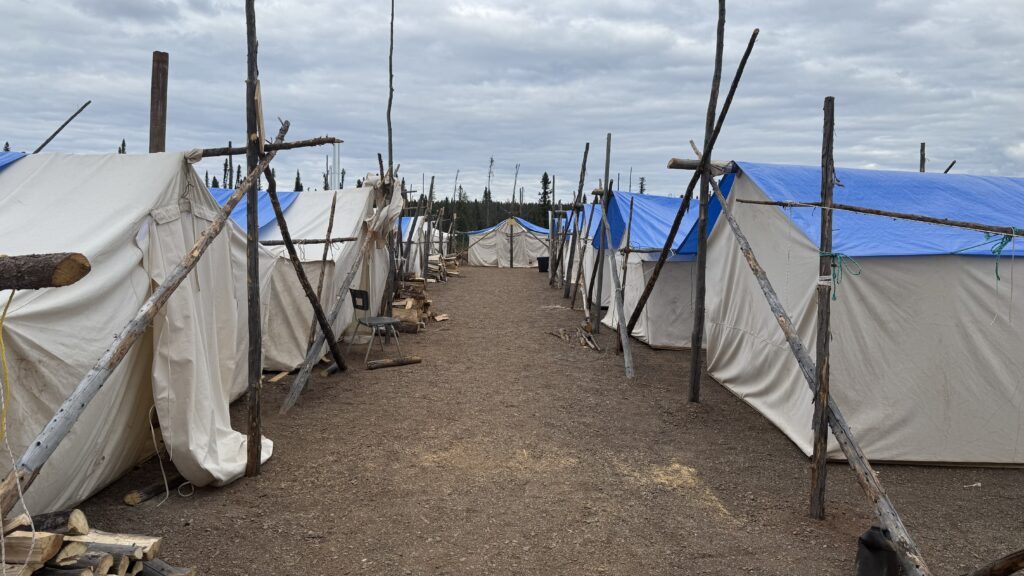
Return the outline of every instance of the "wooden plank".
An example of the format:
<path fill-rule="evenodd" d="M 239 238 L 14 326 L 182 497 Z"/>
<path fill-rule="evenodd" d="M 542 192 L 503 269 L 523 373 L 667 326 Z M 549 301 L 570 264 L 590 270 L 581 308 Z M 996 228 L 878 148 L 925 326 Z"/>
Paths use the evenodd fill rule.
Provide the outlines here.
<path fill-rule="evenodd" d="M 291 373 L 288 371 L 282 371 L 268 379 L 268 382 L 273 383 L 279 382 Z"/>
<path fill-rule="evenodd" d="M 0 256 L 0 290 L 17 290 L 67 286 L 77 282 L 91 271 L 91 263 L 82 253 L 53 253 L 51 254 L 35 254 L 16 256 Z"/>
<path fill-rule="evenodd" d="M 834 97 L 825 98 L 822 155 L 821 190 L 821 202 L 825 209 L 821 210 L 821 227 L 819 249 L 819 279 L 817 285 L 817 321 L 816 364 L 817 390 L 812 421 L 812 429 L 814 433 L 811 475 L 810 516 L 815 519 L 823 519 L 825 515 L 825 497 L 827 470 L 828 417 L 825 409 L 829 400 L 830 348 L 831 335 L 830 326 L 831 285 L 833 260 L 832 255 L 832 210 L 827 209 L 831 206 L 835 179 L 833 153 L 834 121 Z"/>

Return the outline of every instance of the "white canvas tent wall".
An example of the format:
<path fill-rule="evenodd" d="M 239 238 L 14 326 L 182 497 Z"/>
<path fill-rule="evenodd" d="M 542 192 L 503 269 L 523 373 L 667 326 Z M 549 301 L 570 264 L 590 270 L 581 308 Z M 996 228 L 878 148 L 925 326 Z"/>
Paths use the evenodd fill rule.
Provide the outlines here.
<path fill-rule="evenodd" d="M 403 252 L 408 246 L 408 253 L 404 255 L 407 262 L 405 269 L 406 274 L 414 274 L 418 277 L 424 277 L 423 265 L 423 255 L 425 251 L 426 232 L 426 223 L 423 217 L 416 218 L 407 216 L 401 218 L 399 228 Z M 413 223 L 415 219 L 415 225 L 410 234 L 410 227 Z"/>
<path fill-rule="evenodd" d="M 144 155 L 86 155 L 42 154 L 25 157 L 0 171 L 0 225 L 5 253 L 16 254 L 79 251 L 92 263 L 92 272 L 74 286 L 16 293 L 4 327 L 4 339 L 10 371 L 11 409 L 8 415 L 8 434 L 14 454 L 21 454 L 156 286 L 190 249 L 219 209 L 182 152 Z M 245 472 L 246 436 L 232 430 L 227 405 L 236 391 L 245 387 L 247 342 L 244 234 L 230 222 L 157 316 L 151 329 L 122 362 L 41 471 L 25 500 L 33 513 L 73 506 L 102 488 L 153 452 L 148 414 L 154 402 L 166 448 L 179 471 L 197 486 L 228 483 Z M 273 444 L 264 439 L 263 455 L 269 458 Z"/>
<path fill-rule="evenodd" d="M 306 354 L 313 317 L 313 310 L 299 282 L 284 245 L 268 247 L 276 257 L 272 274 L 272 288 L 268 297 L 264 299 L 268 317 L 263 336 L 264 369 L 269 370 L 291 370 L 301 365 Z M 296 245 L 307 277 L 315 291 L 321 274 L 325 274 L 321 302 L 326 314 L 332 310 L 341 282 L 351 269 L 357 255 L 358 241 L 331 244 L 326 266 L 322 266 L 323 244 Z M 300 191 L 284 215 L 293 239 L 316 239 L 325 238 L 330 216 L 330 209 L 335 191 Z M 372 187 L 338 189 L 332 237 L 360 237 L 364 222 L 374 214 Z M 382 301 L 388 270 L 388 253 L 386 247 L 371 250 L 369 258 L 364 258 L 351 287 L 367 291 L 370 295 L 371 315 L 376 314 Z M 356 317 L 350 298 L 345 293 L 341 312 L 332 328 L 339 338 L 350 329 Z M 260 229 L 260 241 L 282 240 L 276 221 Z"/>
<path fill-rule="evenodd" d="M 1011 297 L 1013 277 L 1024 273 L 1007 244 L 998 264 L 1002 280 L 997 282 L 991 241 L 976 232 L 838 211 L 834 213 L 834 252 L 845 254 L 845 274 L 832 307 L 831 390 L 866 455 L 873 460 L 933 463 L 1023 464 L 1024 456 L 1024 357 L 1019 352 L 1024 337 L 1024 299 Z M 712 376 L 771 420 L 806 454 L 811 454 L 811 395 L 729 227 L 720 219 L 709 238 L 708 281 L 722 290 L 708 290 L 708 370 Z M 818 201 L 821 168 L 742 164 L 734 182 L 722 182 L 733 190 L 728 202 L 813 357 L 816 334 L 819 216 L 818 211 L 736 204 L 735 199 Z M 1024 222 L 1024 179 L 838 169 L 835 202 L 1008 226 Z M 864 273 L 853 278 L 851 257 L 856 259 Z M 829 457 L 842 457 L 830 438 Z"/>
<path fill-rule="evenodd" d="M 510 255 L 513 259 L 512 268 L 537 267 L 537 257 L 548 257 L 548 230 L 517 217 L 507 219 L 492 227 L 467 233 L 469 245 L 468 252 L 468 263 L 472 266 L 510 267 Z"/>
<path fill-rule="evenodd" d="M 581 296 L 591 287 L 591 278 L 596 268 L 597 252 L 593 246 L 593 242 L 600 228 L 601 216 L 601 209 L 600 205 L 589 204 L 584 206 L 580 214 L 575 217 L 579 219 L 579 229 L 580 237 L 577 241 L 576 250 L 566 272 L 570 274 L 569 283 L 575 282 L 579 269 L 579 258 L 583 259 L 583 286 Z M 601 298 L 601 307 L 611 306 L 613 291 L 609 267 L 607 265 L 602 279 Z M 565 243 L 563 257 L 568 263 L 572 240 L 571 236 Z M 576 224 L 571 216 L 567 225 L 571 231 L 575 229 Z M 597 285 L 595 281 L 592 297 L 596 301 L 597 291 Z"/>

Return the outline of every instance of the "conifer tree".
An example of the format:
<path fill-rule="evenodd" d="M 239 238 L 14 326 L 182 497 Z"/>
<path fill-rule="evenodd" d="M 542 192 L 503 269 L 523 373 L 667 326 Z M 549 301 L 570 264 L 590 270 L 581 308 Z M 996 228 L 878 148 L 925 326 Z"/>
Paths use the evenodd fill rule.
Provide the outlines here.
<path fill-rule="evenodd" d="M 295 191 L 303 191 L 303 187 L 299 170 L 297 170 L 296 173 L 294 188 Z"/>
<path fill-rule="evenodd" d="M 217 179 L 215 175 L 212 181 L 212 188 L 220 188 L 220 184 Z"/>
<path fill-rule="evenodd" d="M 6 142 L 6 140 L 3 147 L 3 151 L 6 152 L 10 152 L 11 150 L 9 142 Z"/>
<path fill-rule="evenodd" d="M 640 177 L 639 180 L 639 193 L 641 194 L 645 194 L 646 190 L 646 181 L 644 177 Z"/>

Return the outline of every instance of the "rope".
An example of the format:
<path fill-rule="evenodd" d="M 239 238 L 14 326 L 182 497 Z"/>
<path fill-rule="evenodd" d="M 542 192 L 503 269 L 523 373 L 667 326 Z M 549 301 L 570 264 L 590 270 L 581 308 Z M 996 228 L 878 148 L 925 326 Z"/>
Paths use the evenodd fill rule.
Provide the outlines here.
<path fill-rule="evenodd" d="M 820 252 L 819 255 L 823 257 L 828 257 L 832 259 L 832 271 L 831 275 L 832 293 L 832 301 L 838 300 L 838 288 L 842 281 L 844 274 L 848 273 L 853 276 L 859 276 L 862 272 L 860 265 L 852 257 L 840 252 Z M 850 262 L 844 265 L 845 260 Z"/>
<path fill-rule="evenodd" d="M 1002 235 L 985 232 L 984 234 L 986 239 L 984 242 L 954 251 L 953 254 L 958 254 L 966 251 L 985 246 L 991 246 L 990 252 L 995 256 L 995 274 L 997 281 L 1001 280 L 999 269 L 999 263 L 1002 253 L 1006 246 L 1010 244 L 1017 235 L 1018 229 L 1011 227 L 1011 234 Z M 1015 249 L 1013 253 L 1015 256 Z"/>

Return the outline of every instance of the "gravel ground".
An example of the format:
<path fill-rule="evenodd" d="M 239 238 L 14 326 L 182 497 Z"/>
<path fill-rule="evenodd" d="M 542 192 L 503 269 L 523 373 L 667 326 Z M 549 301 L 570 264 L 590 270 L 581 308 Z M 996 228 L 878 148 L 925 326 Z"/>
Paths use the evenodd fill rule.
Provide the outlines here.
<path fill-rule="evenodd" d="M 778 574 L 852 574 L 857 536 L 871 525 L 871 509 L 846 465 L 830 464 L 827 521 L 807 520 L 808 462 L 769 422 L 710 379 L 704 383 L 701 405 L 687 404 L 685 390 L 690 354 L 634 347 L 638 376 L 631 384 L 623 379 L 620 356 L 579 347 L 547 334 L 560 328 L 573 329 L 581 319 L 536 270 L 463 268 L 461 277 L 430 288 L 435 311 L 451 314 L 451 320 L 402 338 L 403 351 L 423 356 L 423 364 L 370 372 L 359 369 L 317 381 L 287 417 L 276 414 L 292 378 L 266 387 L 264 433 L 275 441 L 275 453 L 258 478 L 134 508 L 120 504 L 122 494 L 159 476 L 154 461 L 141 467 L 82 506 L 94 525 L 105 529 L 163 535 L 166 559 L 210 575 L 461 574 Z M 1024 509 L 1019 502 L 1024 471 L 880 465 L 880 476 L 936 574 L 958 574 L 1024 545 Z M 233 408 L 237 429 L 245 429 L 245 401 Z M 613 347 L 613 333 L 605 329 L 597 338 L 605 350 Z M 357 365 L 365 349 L 356 349 L 351 356 Z"/>

